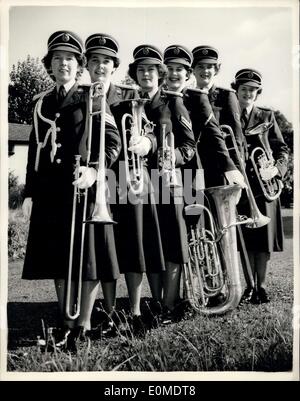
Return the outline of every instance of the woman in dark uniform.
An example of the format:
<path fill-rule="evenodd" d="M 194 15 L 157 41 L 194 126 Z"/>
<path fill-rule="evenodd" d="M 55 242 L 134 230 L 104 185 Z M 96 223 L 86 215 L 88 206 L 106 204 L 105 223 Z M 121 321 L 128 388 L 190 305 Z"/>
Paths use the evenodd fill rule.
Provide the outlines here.
<path fill-rule="evenodd" d="M 153 201 L 153 197 L 149 177 L 146 166 L 142 170 L 143 179 L 142 192 L 135 195 L 127 187 L 125 176 L 125 148 L 124 143 L 118 162 L 114 165 L 114 170 L 119 181 L 119 185 L 116 204 L 112 205 L 114 219 L 117 223 L 114 228 L 115 233 L 117 254 L 121 273 L 125 275 L 131 309 L 131 314 L 127 319 L 134 334 L 143 334 L 144 326 L 141 317 L 141 307 L 140 302 L 141 298 L 143 273 L 152 274 L 157 274 L 164 270 L 164 260 L 158 221 L 156 206 Z M 137 92 L 130 89 L 125 89 L 115 85 L 110 82 L 112 74 L 119 65 L 118 50 L 118 42 L 108 34 L 92 34 L 86 41 L 86 53 L 89 69 L 92 79 L 95 74 L 102 76 L 109 67 L 107 85 L 107 100 L 121 133 L 122 130 L 122 119 L 125 113 L 132 114 L 131 102 L 127 99 L 137 98 Z M 144 156 L 156 151 L 156 139 L 152 132 L 148 132 L 144 136 L 139 138 L 139 143 L 135 145 L 135 151 L 137 155 Z M 118 324 L 118 318 L 113 319 L 114 325 Z M 125 145 L 130 146 L 127 140 Z"/>
<path fill-rule="evenodd" d="M 81 154 L 83 160 L 86 153 L 86 143 L 82 141 L 85 136 L 87 101 L 86 91 L 78 86 L 76 81 L 84 66 L 83 45 L 81 40 L 74 32 L 64 31 L 57 31 L 50 36 L 48 42 L 48 52 L 43 61 L 48 72 L 55 82 L 55 88 L 40 95 L 35 107 L 34 118 L 34 126 L 30 138 L 23 210 L 25 216 L 31 219 L 22 279 L 54 279 L 63 325 L 57 339 L 57 346 L 68 346 L 69 340 L 85 334 L 90 328 L 91 314 L 100 279 L 118 275 L 117 264 L 110 274 L 105 273 L 106 263 L 113 251 L 109 245 L 106 230 L 97 228 L 90 224 L 86 230 L 83 258 L 83 274 L 82 293 L 79 318 L 75 320 L 64 317 L 67 272 L 69 263 L 74 184 L 83 189 L 90 187 L 94 184 L 97 174 L 95 168 L 82 165 L 78 170 L 79 177 L 73 184 L 75 155 Z M 81 232 L 83 216 L 80 203 L 75 221 L 73 278 L 71 286 L 71 301 L 75 291 L 78 274 Z M 117 157 L 120 150 L 120 141 L 116 127 L 106 124 L 106 134 L 109 138 L 106 147 L 106 162 L 109 167 Z M 93 140 L 91 162 L 98 159 L 99 142 Z M 88 209 L 93 208 L 93 188 L 89 193 Z M 98 262 L 101 254 L 101 263 Z"/>
<path fill-rule="evenodd" d="M 244 187 L 244 179 L 237 169 L 227 150 L 226 144 L 213 111 L 208 92 L 205 88 L 195 88 L 185 87 L 192 71 L 191 66 L 195 64 L 193 60 L 193 55 L 188 49 L 183 46 L 177 45 L 172 45 L 165 49 L 164 56 L 164 62 L 168 69 L 166 83 L 169 90 L 183 93 L 184 103 L 189 112 L 197 146 L 197 153 L 192 160 L 183 167 L 197 170 L 195 184 L 195 188 L 200 190 L 219 183 L 212 178 L 217 172 L 218 178 L 223 177 L 222 181 L 226 178 L 229 184 L 237 183 Z M 202 168 L 204 168 L 204 180 L 203 177 Z"/>
<path fill-rule="evenodd" d="M 166 97 L 161 95 L 160 85 L 165 77 L 165 68 L 162 63 L 162 54 L 156 47 L 148 45 L 140 45 L 133 51 L 134 61 L 129 67 L 129 75 L 141 88 L 141 97 L 146 97 L 150 100 L 145 106 L 146 117 L 155 124 L 154 133 L 158 146 L 158 152 L 152 154 L 149 158 L 149 166 L 152 177 L 158 168 L 163 171 L 163 159 L 161 149 L 163 145 L 163 131 L 166 135 L 172 132 L 174 136 L 174 143 L 175 169 L 178 188 L 171 188 L 164 174 L 160 175 L 159 184 L 155 188 L 158 204 L 158 213 L 160 229 L 166 266 L 166 271 L 163 276 L 147 274 L 153 296 L 157 301 L 162 301 L 166 315 L 171 315 L 178 300 L 180 276 L 180 267 L 182 263 L 186 263 L 188 259 L 187 233 L 183 213 L 183 201 L 182 184 L 180 167 L 193 158 L 195 151 L 195 142 L 188 113 L 183 103 L 183 99 L 177 96 Z M 172 154 L 172 148 L 169 153 L 169 158 Z M 167 195 L 165 200 L 163 195 Z"/>
<path fill-rule="evenodd" d="M 225 176 L 230 184 L 239 183 L 242 187 L 245 185 L 243 177 L 236 167 L 231 159 L 227 150 L 225 141 L 213 113 L 212 107 L 210 103 L 207 91 L 200 89 L 194 89 L 186 86 L 192 70 L 193 56 L 191 52 L 183 46 L 177 45 L 172 45 L 164 50 L 164 62 L 168 69 L 168 73 L 166 81 L 168 89 L 183 94 L 184 103 L 189 112 L 196 141 L 196 153 L 192 160 L 188 162 L 183 166 L 185 203 L 189 203 L 189 195 L 191 191 L 190 184 L 191 180 L 186 178 L 189 173 L 193 178 L 193 188 L 196 192 L 196 203 L 204 204 L 204 194 L 203 190 L 205 187 L 213 184 L 212 176 L 217 170 L 219 177 Z M 208 158 L 202 155 L 209 153 L 210 163 L 207 163 Z M 212 174 L 211 167 L 214 163 L 214 169 Z M 201 155 L 203 159 L 202 163 Z"/>
<path fill-rule="evenodd" d="M 252 128 L 264 123 L 271 123 L 271 126 L 267 132 L 267 140 L 270 146 L 274 160 L 274 166 L 261 170 L 260 173 L 263 181 L 267 181 L 273 178 L 280 180 L 284 179 L 285 174 L 287 170 L 288 152 L 288 148 L 284 141 L 272 110 L 256 106 L 255 103 L 257 97 L 262 91 L 262 79 L 261 75 L 258 71 L 247 68 L 237 72 L 235 76 L 235 81 L 231 86 L 236 90 L 241 112 L 245 146 L 244 150 L 246 161 L 246 169 L 252 190 L 256 198 L 256 202 L 259 209 L 262 214 L 270 217 L 271 220 L 269 224 L 260 228 L 254 229 L 243 228 L 244 237 L 255 282 L 255 289 L 247 288 L 243 298 L 254 303 L 262 303 L 269 302 L 269 297 L 266 291 L 266 280 L 267 268 L 271 252 L 279 252 L 283 250 L 283 242 L 284 238 L 280 205 L 280 197 L 272 201 L 267 201 L 261 191 L 253 171 L 249 157 L 254 148 L 258 146 L 262 146 L 258 135 L 247 135 Z M 238 208 L 243 212 L 243 203 L 241 202 Z"/>
<path fill-rule="evenodd" d="M 211 46 L 198 46 L 192 50 L 193 58 L 192 68 L 197 82 L 197 88 L 207 91 L 209 100 L 211 104 L 215 118 L 220 125 L 229 125 L 233 130 L 237 143 L 239 149 L 242 155 L 242 132 L 240 118 L 240 112 L 237 100 L 233 90 L 221 87 L 215 84 L 216 77 L 220 70 L 221 65 L 219 61 L 219 55 L 217 49 Z M 211 146 L 202 146 L 199 150 L 199 154 L 202 164 L 208 167 L 205 175 L 206 187 L 226 184 L 224 177 L 219 168 L 216 169 L 214 158 L 211 153 Z M 232 168 L 226 172 L 226 178 L 231 180 Z M 230 156 L 238 167 L 238 164 L 234 154 Z"/>

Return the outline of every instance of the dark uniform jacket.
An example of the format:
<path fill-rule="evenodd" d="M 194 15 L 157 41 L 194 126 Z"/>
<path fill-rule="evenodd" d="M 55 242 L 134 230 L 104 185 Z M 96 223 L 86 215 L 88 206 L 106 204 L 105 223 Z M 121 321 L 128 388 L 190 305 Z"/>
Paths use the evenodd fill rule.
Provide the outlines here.
<path fill-rule="evenodd" d="M 204 169 L 205 185 L 207 187 L 224 184 L 224 172 L 236 169 L 236 167 L 229 155 L 223 135 L 219 127 L 217 120 L 215 116 L 207 94 L 192 89 L 185 92 L 185 105 L 189 111 L 195 137 L 197 144 L 197 155 L 199 156 L 201 164 L 195 162 L 195 158 L 190 165 L 194 168 L 196 164 Z"/>
<path fill-rule="evenodd" d="M 247 135 L 247 131 L 263 123 L 272 122 L 273 126 L 268 131 L 267 136 L 273 155 L 275 166 L 279 169 L 279 174 L 278 178 L 283 178 L 287 170 L 288 152 L 288 148 L 283 139 L 282 135 L 275 118 L 273 111 L 265 108 L 254 106 L 249 117 L 248 122 L 243 129 L 245 134 L 244 137 L 244 148 L 246 160 L 246 169 L 251 189 L 255 197 L 256 205 L 262 214 L 271 218 L 269 224 L 259 228 L 253 229 L 249 229 L 243 226 L 243 232 L 246 246 L 248 250 L 256 252 L 270 252 L 283 250 L 283 239 L 284 241 L 282 218 L 281 214 L 280 197 L 270 202 L 266 200 L 257 184 L 256 174 L 253 174 L 252 167 L 249 157 L 254 148 L 261 145 L 258 135 Z M 248 203 L 243 195 L 238 206 L 238 210 L 240 214 L 251 215 Z"/>
<path fill-rule="evenodd" d="M 240 118 L 240 110 L 235 91 L 232 89 L 223 88 L 213 85 L 210 89 L 208 95 L 215 117 L 219 125 L 229 125 L 232 129 L 235 135 L 238 147 L 241 152 L 242 148 L 242 130 Z"/>
<path fill-rule="evenodd" d="M 174 135 L 174 141 L 176 164 L 175 163 L 176 168 L 182 166 L 191 160 L 195 153 L 195 140 L 189 115 L 181 97 L 175 96 L 170 96 L 166 97 L 161 95 L 161 91 L 159 89 L 151 101 L 145 105 L 145 111 L 148 119 L 154 123 L 154 133 L 157 143 L 157 147 L 161 148 L 163 144 L 162 129 L 163 124 L 166 124 L 166 134 L 172 132 Z M 150 164 L 151 168 L 157 168 L 158 165 L 157 154 L 152 158 Z"/>
<path fill-rule="evenodd" d="M 165 269 L 165 263 L 156 206 L 153 200 L 152 194 L 153 190 L 147 168 L 146 163 L 143 169 L 143 191 L 134 199 L 128 196 L 126 179 L 123 179 L 124 173 L 124 147 L 123 145 L 118 162 L 113 167 L 119 179 L 119 201 L 116 205 L 112 206 L 114 213 L 114 217 L 118 224 L 114 227 L 115 231 L 118 258 L 121 273 L 132 272 L 160 272 Z M 116 85 L 110 84 L 107 96 L 107 101 L 114 116 L 122 138 L 122 143 L 124 142 L 124 138 L 122 130 L 122 118 L 125 113 L 132 115 L 132 109 L 130 99 L 139 98 L 137 90 L 125 89 Z M 151 140 L 152 148 L 147 158 L 155 153 L 157 149 L 157 141 L 153 132 L 146 135 Z M 131 199 L 138 200 L 138 202 L 131 202 Z M 129 138 L 126 137 L 126 143 Z M 125 204 L 122 200 L 126 200 Z"/>
<path fill-rule="evenodd" d="M 41 103 L 37 102 L 41 107 L 41 117 L 37 117 L 30 136 L 25 191 L 25 197 L 31 197 L 33 201 L 30 226 L 23 274 L 23 278 L 35 279 L 40 278 L 65 278 L 68 262 L 74 188 L 72 184 L 74 180 L 74 171 L 75 155 L 83 151 L 81 156 L 86 157 L 86 150 L 82 143 L 83 138 L 87 137 L 85 131 L 87 127 L 86 123 L 87 103 L 86 91 L 75 84 L 67 94 L 61 105 L 58 104 L 56 88 L 45 94 Z M 112 164 L 120 152 L 120 144 L 117 128 L 109 124 L 106 128 L 107 145 L 111 148 L 106 150 L 108 165 Z M 99 142 L 96 140 L 98 146 L 95 146 L 96 154 L 93 150 L 93 157 L 96 162 L 98 160 Z M 93 272 L 91 279 L 97 279 Z M 37 143 L 41 144 L 39 153 Z"/>

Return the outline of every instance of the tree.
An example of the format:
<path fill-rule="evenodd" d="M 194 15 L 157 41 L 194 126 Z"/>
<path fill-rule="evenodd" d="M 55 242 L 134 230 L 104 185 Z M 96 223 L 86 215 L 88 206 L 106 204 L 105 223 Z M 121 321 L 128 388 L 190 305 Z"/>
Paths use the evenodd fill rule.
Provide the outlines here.
<path fill-rule="evenodd" d="M 53 82 L 47 73 L 43 65 L 38 58 L 33 58 L 28 55 L 25 61 L 19 61 L 17 65 L 13 65 L 10 73 L 10 77 L 8 103 L 8 121 L 11 123 L 32 124 L 32 102 L 33 96 L 48 89 L 53 86 Z"/>
<path fill-rule="evenodd" d="M 289 148 L 290 152 L 289 156 L 287 172 L 283 182 L 284 186 L 282 191 L 281 198 L 282 204 L 285 206 L 290 206 L 293 202 L 293 192 L 294 194 L 293 187 L 294 186 L 293 179 L 293 166 L 294 162 L 293 147 L 293 129 L 292 125 L 281 112 L 278 110 L 274 112 L 276 120 L 278 124 L 284 139 Z"/>

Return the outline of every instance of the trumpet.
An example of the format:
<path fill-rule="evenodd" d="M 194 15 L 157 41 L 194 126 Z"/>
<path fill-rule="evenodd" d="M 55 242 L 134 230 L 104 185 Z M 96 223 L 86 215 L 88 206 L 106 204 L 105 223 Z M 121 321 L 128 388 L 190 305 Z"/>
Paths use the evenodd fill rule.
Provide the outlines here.
<path fill-rule="evenodd" d="M 133 194 L 139 194 L 142 192 L 144 185 L 144 175 L 143 171 L 144 165 L 144 158 L 143 158 L 135 153 L 128 150 L 127 141 L 129 136 L 130 142 L 134 143 L 137 142 L 140 137 L 148 133 L 153 132 L 154 124 L 148 120 L 143 112 L 144 105 L 148 100 L 146 99 L 136 98 L 130 100 L 132 108 L 132 114 L 127 113 L 123 115 L 121 122 L 123 139 L 125 164 L 126 180 L 127 184 Z M 142 128 L 142 121 L 143 118 L 147 121 Z M 130 126 L 128 129 L 128 123 Z"/>
<path fill-rule="evenodd" d="M 240 170 L 243 175 L 245 182 L 247 186 L 246 191 L 249 204 L 250 208 L 250 217 L 239 216 L 239 220 L 249 228 L 258 228 L 268 224 L 270 222 L 270 218 L 262 214 L 259 209 L 257 205 L 252 191 L 249 182 L 244 166 L 242 158 L 239 151 L 235 137 L 233 131 L 231 127 L 227 125 L 221 125 L 220 127 L 223 134 L 224 138 L 230 137 L 232 142 L 235 153 L 238 160 Z"/>
<path fill-rule="evenodd" d="M 261 171 L 269 169 L 273 167 L 275 163 L 269 143 L 268 138 L 268 133 L 269 129 L 273 126 L 273 122 L 266 122 L 258 125 L 250 130 L 246 130 L 245 135 L 248 136 L 257 135 L 261 145 L 254 148 L 250 154 L 249 159 L 251 160 L 252 166 L 257 178 L 261 189 L 263 194 L 267 201 L 271 202 L 279 197 L 282 191 L 283 185 L 281 180 L 275 177 L 274 177 L 267 181 L 262 179 L 261 175 Z"/>
<path fill-rule="evenodd" d="M 72 215 L 70 240 L 69 259 L 67 279 L 67 286 L 65 294 L 64 311 L 66 319 L 70 320 L 74 320 L 80 316 L 80 310 L 82 287 L 82 280 L 83 260 L 85 236 L 85 224 L 88 223 L 114 224 L 115 223 L 110 216 L 106 202 L 105 189 L 105 112 L 106 101 L 103 82 L 95 82 L 89 86 L 87 108 L 87 120 L 86 124 L 87 134 L 87 147 L 86 166 L 90 165 L 91 148 L 92 138 L 92 120 L 94 115 L 101 114 L 100 135 L 98 166 L 96 185 L 96 196 L 94 209 L 90 219 L 86 219 L 87 213 L 87 208 L 88 188 L 82 193 L 76 185 L 74 186 L 73 195 Z M 77 289 L 74 302 L 71 302 L 71 292 L 72 278 L 74 271 L 74 245 L 76 221 L 78 218 L 78 205 L 83 195 L 83 201 L 81 221 L 80 254 L 79 252 L 79 267 L 77 283 Z M 101 99 L 101 107 L 99 111 L 92 112 L 93 99 L 99 95 Z M 75 155 L 75 179 L 78 179 L 78 172 L 80 165 L 81 155 Z"/>
<path fill-rule="evenodd" d="M 161 128 L 162 129 L 161 138 L 162 147 L 160 150 L 158 159 L 159 161 L 159 168 L 160 174 L 166 178 L 166 182 L 168 187 L 180 187 L 176 173 L 175 162 L 175 150 L 174 135 L 172 132 L 166 133 L 166 129 L 167 125 L 166 123 L 162 123 Z"/>

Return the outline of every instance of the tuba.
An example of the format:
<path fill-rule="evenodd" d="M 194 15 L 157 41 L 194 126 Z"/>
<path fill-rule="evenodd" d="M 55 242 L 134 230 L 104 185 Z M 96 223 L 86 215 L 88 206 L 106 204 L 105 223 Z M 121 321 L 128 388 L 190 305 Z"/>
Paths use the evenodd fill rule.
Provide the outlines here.
<path fill-rule="evenodd" d="M 236 220 L 236 201 L 240 188 L 238 185 L 224 185 L 226 186 L 212 187 L 205 190 L 211 204 L 213 213 L 204 205 L 196 204 L 185 206 L 185 215 L 188 231 L 189 257 L 189 261 L 183 265 L 183 283 L 186 296 L 193 309 L 198 312 L 207 315 L 216 315 L 223 314 L 237 307 L 240 301 L 242 293 L 242 289 L 240 277 L 237 248 L 236 227 L 239 224 L 244 224 Z M 219 294 L 223 294 L 224 301 L 216 306 L 209 306 L 209 299 Z M 206 222 L 206 226 L 204 229 L 199 222 L 203 212 Z"/>
<path fill-rule="evenodd" d="M 123 115 L 121 122 L 122 130 L 124 151 L 125 165 L 126 181 L 129 188 L 136 195 L 142 192 L 144 184 L 144 175 L 143 171 L 144 163 L 144 159 L 140 156 L 128 150 L 128 144 L 127 146 L 128 136 L 131 143 L 136 143 L 140 137 L 150 132 L 153 132 L 154 124 L 148 120 L 143 112 L 144 110 L 144 106 L 148 99 L 137 98 L 133 99 L 130 99 L 132 110 L 131 114 L 127 113 Z M 142 127 L 142 121 L 143 117 L 147 122 Z"/>
<path fill-rule="evenodd" d="M 245 135 L 248 136 L 257 135 L 259 141 L 261 145 L 254 148 L 251 153 L 249 157 L 251 161 L 252 166 L 259 183 L 261 189 L 263 194 L 267 201 L 271 202 L 279 197 L 282 191 L 283 185 L 281 180 L 275 177 L 274 177 L 267 181 L 262 179 L 261 174 L 261 170 L 268 170 L 274 167 L 274 163 L 275 163 L 269 143 L 268 138 L 268 133 L 269 129 L 273 126 L 273 122 L 266 122 L 258 125 L 252 129 L 246 130 Z"/>
<path fill-rule="evenodd" d="M 85 223 L 115 224 L 110 216 L 106 200 L 105 187 L 105 116 L 106 100 L 103 83 L 96 82 L 88 86 L 87 120 L 86 124 L 87 138 L 87 149 L 86 166 L 90 166 L 90 161 L 92 137 L 92 120 L 94 115 L 101 114 L 101 121 L 99 137 L 100 139 L 97 177 L 96 184 L 96 196 L 94 209 L 91 217 L 87 220 L 87 209 L 88 189 L 85 189 L 83 193 L 75 184 L 73 194 L 72 216 L 70 240 L 69 259 L 67 281 L 67 286 L 65 296 L 64 311 L 65 317 L 69 320 L 74 320 L 80 316 L 80 310 L 82 287 L 82 274 L 85 236 Z M 78 206 L 81 200 L 83 196 L 82 215 L 80 216 L 81 226 L 80 248 L 79 259 L 79 267 L 77 285 L 77 290 L 75 296 L 75 301 L 71 303 L 71 287 L 74 268 L 74 243 L 77 224 L 76 221 L 78 218 Z M 100 96 L 101 102 L 101 107 L 99 111 L 92 112 L 93 98 Z M 75 155 L 75 180 L 79 177 L 78 172 L 80 165 L 81 155 Z"/>

